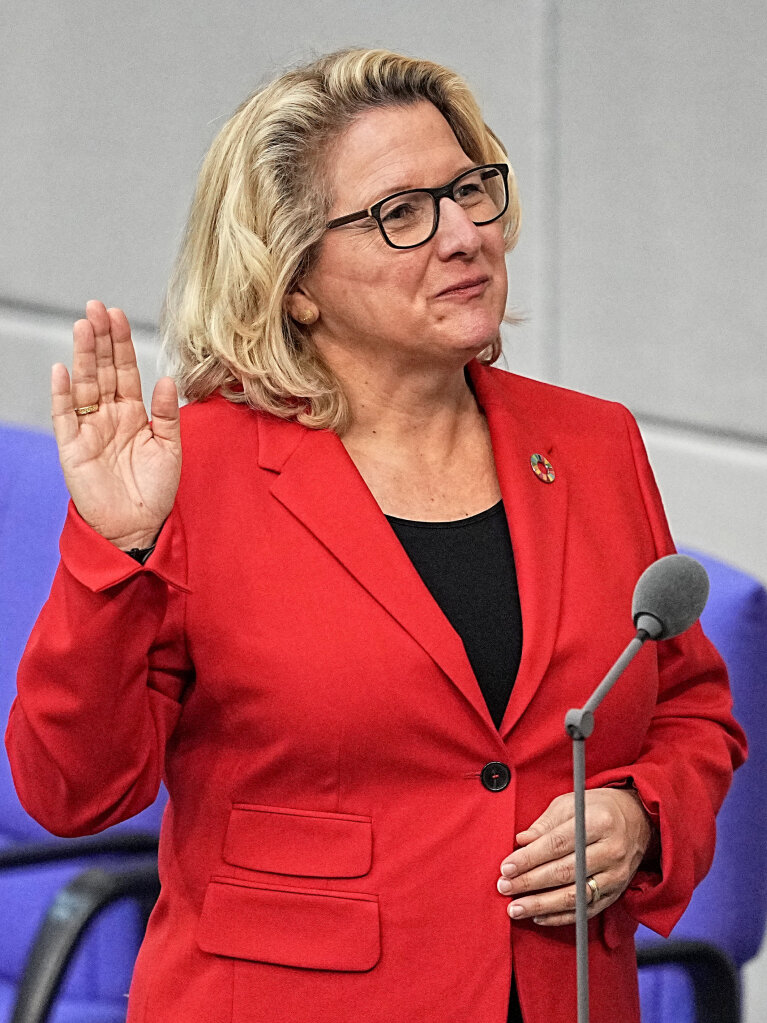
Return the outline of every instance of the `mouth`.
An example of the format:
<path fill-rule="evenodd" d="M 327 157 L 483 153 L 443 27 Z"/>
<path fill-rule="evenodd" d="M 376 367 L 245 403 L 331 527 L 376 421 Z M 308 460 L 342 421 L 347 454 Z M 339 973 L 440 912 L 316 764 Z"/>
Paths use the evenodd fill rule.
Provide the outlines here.
<path fill-rule="evenodd" d="M 467 298 L 482 294 L 489 281 L 489 277 L 483 276 L 461 282 L 446 289 L 439 293 L 436 297 L 463 297 Z"/>

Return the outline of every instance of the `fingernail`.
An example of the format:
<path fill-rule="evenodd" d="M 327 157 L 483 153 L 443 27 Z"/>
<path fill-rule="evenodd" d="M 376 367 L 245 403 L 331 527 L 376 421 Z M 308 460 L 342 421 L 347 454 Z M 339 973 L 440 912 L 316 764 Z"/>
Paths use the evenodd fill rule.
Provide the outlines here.
<path fill-rule="evenodd" d="M 506 877 L 513 877 L 517 872 L 517 868 L 515 864 L 511 863 L 508 863 L 501 866 L 501 873 Z"/>
<path fill-rule="evenodd" d="M 497 884 L 498 890 L 503 893 L 507 893 L 511 891 L 512 885 L 510 881 L 505 879 L 500 879 Z"/>
<path fill-rule="evenodd" d="M 521 917 L 524 913 L 524 909 L 518 905 L 512 904 L 509 908 L 508 912 L 511 917 L 516 918 Z"/>

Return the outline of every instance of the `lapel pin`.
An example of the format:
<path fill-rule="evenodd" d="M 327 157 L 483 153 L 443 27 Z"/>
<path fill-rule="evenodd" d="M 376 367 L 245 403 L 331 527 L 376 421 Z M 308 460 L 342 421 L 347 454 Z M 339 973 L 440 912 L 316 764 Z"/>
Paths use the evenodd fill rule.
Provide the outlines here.
<path fill-rule="evenodd" d="M 532 468 L 537 477 L 545 483 L 553 483 L 555 479 L 555 473 L 552 465 L 545 457 L 536 453 L 531 455 L 530 462 Z"/>

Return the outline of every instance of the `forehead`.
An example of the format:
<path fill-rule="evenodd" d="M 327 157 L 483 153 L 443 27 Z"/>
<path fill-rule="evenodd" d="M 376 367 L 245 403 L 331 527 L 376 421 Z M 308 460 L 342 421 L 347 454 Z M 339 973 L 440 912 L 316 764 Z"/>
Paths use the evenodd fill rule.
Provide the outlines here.
<path fill-rule="evenodd" d="M 436 107 L 427 100 L 408 106 L 390 106 L 364 111 L 339 139 L 333 153 L 334 208 L 366 207 L 385 195 L 403 189 L 415 187 L 433 187 L 449 180 L 472 162 L 460 145 L 447 121 Z"/>

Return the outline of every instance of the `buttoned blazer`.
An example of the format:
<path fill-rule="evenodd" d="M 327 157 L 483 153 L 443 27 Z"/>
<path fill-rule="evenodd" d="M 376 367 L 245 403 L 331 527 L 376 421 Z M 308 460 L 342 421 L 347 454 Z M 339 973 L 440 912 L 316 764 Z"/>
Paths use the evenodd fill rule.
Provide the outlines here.
<path fill-rule="evenodd" d="M 183 467 L 179 494 L 153 554 L 143 568 L 93 532 L 71 507 L 61 540 L 62 562 L 21 664 L 6 740 L 18 793 L 27 811 L 58 835 L 96 832 L 150 804 L 163 777 L 170 795 L 159 846 L 162 892 L 140 953 L 129 1000 L 129 1023 L 425 1023 L 505 1023 L 512 967 L 527 1023 L 570 1023 L 575 1015 L 574 928 L 511 922 L 496 886 L 501 862 L 515 847 L 514 836 L 573 784 L 564 712 L 582 704 L 632 636 L 631 595 L 645 566 L 674 549 L 637 426 L 624 407 L 471 362 L 466 369 L 487 419 L 515 559 L 522 610 L 523 646 L 519 672 L 500 728 L 495 728 L 460 639 L 428 591 L 339 439 L 216 397 L 182 409 Z M 639 920 L 667 934 L 713 857 L 715 815 L 746 745 L 734 720 L 724 667 L 698 625 L 676 640 L 646 646 L 604 702 L 586 752 L 589 787 L 632 781 L 661 830 L 661 873 L 640 873 L 620 900 L 590 922 L 592 1021 L 639 1020 L 632 931 Z M 482 784 L 481 770 L 495 760 L 510 767 L 510 785 L 492 792 Z M 530 468 L 533 453 L 550 459 L 556 480 L 546 484 Z"/>

